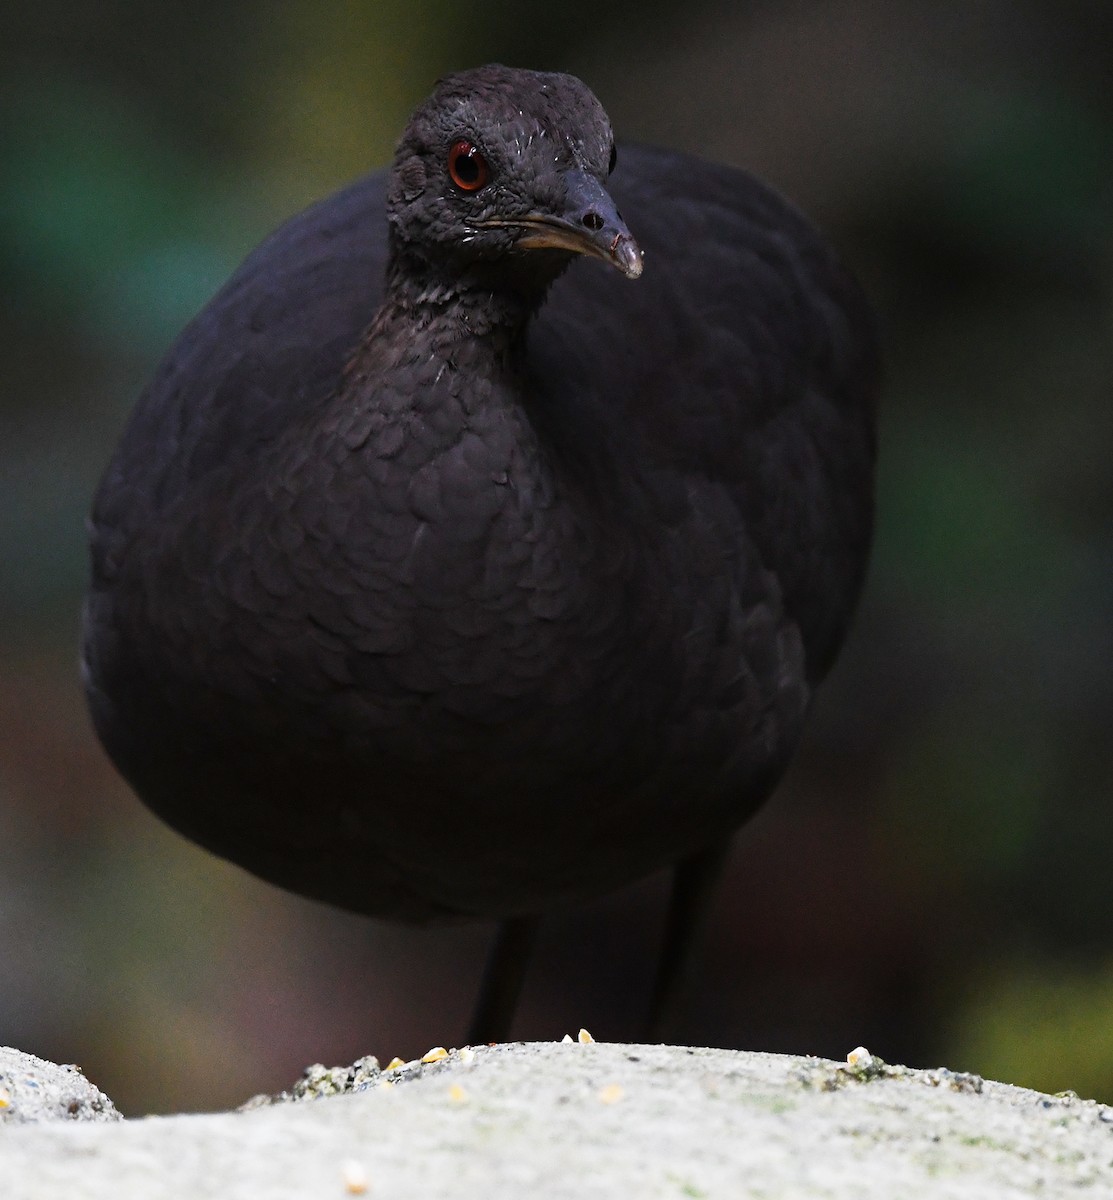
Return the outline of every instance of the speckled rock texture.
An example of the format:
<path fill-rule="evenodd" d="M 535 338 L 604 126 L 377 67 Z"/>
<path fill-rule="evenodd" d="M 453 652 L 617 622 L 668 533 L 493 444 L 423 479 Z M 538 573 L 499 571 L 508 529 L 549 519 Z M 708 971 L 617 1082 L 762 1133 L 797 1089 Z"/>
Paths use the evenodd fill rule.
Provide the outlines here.
<path fill-rule="evenodd" d="M 107 1096 L 88 1081 L 75 1065 L 58 1065 L 8 1047 L 0 1047 L 0 1124 L 11 1124 L 47 1121 L 119 1121 L 121 1116 Z"/>
<path fill-rule="evenodd" d="M 380 1070 L 372 1058 L 338 1070 L 313 1067 L 289 1094 L 258 1098 L 238 1113 L 153 1118 L 102 1125 L 55 1122 L 0 1129 L 0 1171 L 4 1200 L 179 1197 L 266 1200 L 279 1197 L 470 1198 L 760 1198 L 954 1200 L 1113 1196 L 1113 1109 L 1070 1095 L 1054 1097 L 953 1072 L 897 1069 L 859 1052 L 851 1064 L 762 1054 L 662 1046 L 545 1043 L 500 1045 Z"/>

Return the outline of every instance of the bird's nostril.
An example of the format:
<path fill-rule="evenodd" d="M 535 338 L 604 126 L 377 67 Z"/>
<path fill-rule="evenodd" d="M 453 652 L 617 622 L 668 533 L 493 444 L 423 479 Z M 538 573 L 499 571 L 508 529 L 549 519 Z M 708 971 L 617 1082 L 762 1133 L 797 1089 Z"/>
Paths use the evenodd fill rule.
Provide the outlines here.
<path fill-rule="evenodd" d="M 605 222 L 601 216 L 593 210 L 590 210 L 581 217 L 581 223 L 589 230 L 596 232 L 603 228 Z"/>

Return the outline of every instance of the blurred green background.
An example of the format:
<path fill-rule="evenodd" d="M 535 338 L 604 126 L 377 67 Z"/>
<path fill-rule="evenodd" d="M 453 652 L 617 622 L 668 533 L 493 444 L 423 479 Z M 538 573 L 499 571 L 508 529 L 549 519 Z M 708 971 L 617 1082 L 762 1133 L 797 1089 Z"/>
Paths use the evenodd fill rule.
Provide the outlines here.
<path fill-rule="evenodd" d="M 790 195 L 825 228 L 860 274 L 879 311 L 887 350 L 878 548 L 856 630 L 818 706 L 806 744 L 780 794 L 740 837 L 680 1038 L 711 1044 L 840 1056 L 861 1042 L 886 1059 L 947 1066 L 1113 1101 L 1113 94 L 1113 7 L 1103 0 L 1021 3 L 945 0 L 645 3 L 635 10 L 588 3 L 283 0 L 9 3 L 0 10 L 0 991 L 0 1042 L 81 1066 L 129 1112 L 223 1106 L 290 1084 L 305 1063 L 412 1054 L 460 1040 L 487 942 L 485 928 L 417 932 L 389 928 L 290 897 L 195 849 L 150 818 L 110 769 L 91 735 L 77 685 L 76 644 L 88 499 L 132 402 L 170 340 L 249 248 L 283 217 L 388 157 L 408 112 L 443 71 L 491 60 L 574 71 L 595 88 L 620 133 L 752 167 Z M 586 1024 L 598 1038 L 632 1036 L 642 1015 L 664 899 L 659 879 L 550 919 L 515 1032 L 549 1039 Z"/>

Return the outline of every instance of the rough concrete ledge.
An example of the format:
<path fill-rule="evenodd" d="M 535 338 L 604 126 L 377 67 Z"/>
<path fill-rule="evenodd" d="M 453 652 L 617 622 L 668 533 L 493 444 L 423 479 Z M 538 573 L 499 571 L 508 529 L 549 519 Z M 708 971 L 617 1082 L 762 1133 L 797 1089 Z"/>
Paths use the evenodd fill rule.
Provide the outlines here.
<path fill-rule="evenodd" d="M 7 1047 L 0 1047 L 0 1125 L 56 1120 L 99 1121 L 119 1121 L 121 1117 L 109 1098 L 86 1079 L 75 1065 L 59 1065 Z"/>
<path fill-rule="evenodd" d="M 281 1197 L 468 1198 L 604 1198 L 885 1198 L 1011 1200 L 1015 1197 L 1113 1196 L 1113 1109 L 1069 1095 L 1054 1097 L 943 1070 L 912 1072 L 857 1053 L 852 1064 L 752 1053 L 664 1046 L 547 1043 L 492 1046 L 380 1071 L 372 1059 L 334 1072 L 315 1067 L 290 1095 L 256 1101 L 240 1113 L 163 1117 L 99 1124 L 65 1122 L 0 1127 L 0 1178 L 4 1200 L 175 1197 L 269 1200 Z"/>

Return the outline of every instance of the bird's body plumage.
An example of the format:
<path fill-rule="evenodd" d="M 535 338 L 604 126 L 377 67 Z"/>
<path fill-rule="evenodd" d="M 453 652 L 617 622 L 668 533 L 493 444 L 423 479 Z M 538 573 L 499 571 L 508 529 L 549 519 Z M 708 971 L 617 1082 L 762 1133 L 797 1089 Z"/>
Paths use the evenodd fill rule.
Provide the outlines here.
<path fill-rule="evenodd" d="M 835 657 L 862 582 L 870 535 L 876 367 L 868 315 L 856 287 L 803 217 L 749 174 L 663 151 L 624 146 L 607 188 L 646 256 L 636 283 L 598 264 L 580 263 L 534 295 L 406 278 L 386 237 L 389 175 L 372 174 L 290 221 L 261 245 L 182 335 L 141 400 L 101 486 L 92 517 L 93 578 L 86 609 L 85 674 L 95 724 L 110 754 L 143 799 L 181 832 L 277 884 L 360 911 L 393 917 L 507 916 L 616 886 L 724 838 L 768 796 L 796 746 L 812 691 Z"/>

